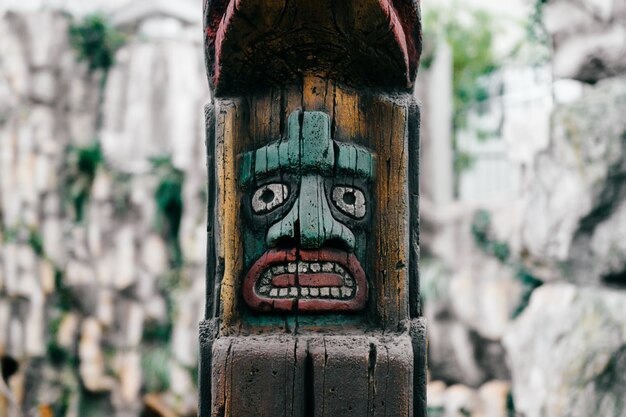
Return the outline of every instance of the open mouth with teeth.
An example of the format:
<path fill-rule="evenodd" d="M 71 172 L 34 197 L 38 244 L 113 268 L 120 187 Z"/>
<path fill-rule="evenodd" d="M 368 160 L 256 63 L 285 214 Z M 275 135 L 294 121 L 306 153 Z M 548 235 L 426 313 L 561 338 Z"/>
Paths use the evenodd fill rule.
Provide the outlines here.
<path fill-rule="evenodd" d="M 349 311 L 357 311 L 364 307 L 367 296 L 367 285 L 364 272 L 355 255 L 341 251 L 328 249 L 309 251 L 291 249 L 293 250 L 274 250 L 267 252 L 255 262 L 244 279 L 243 288 L 244 299 L 251 308 L 261 311 L 292 311 L 296 310 L 308 312 Z"/>

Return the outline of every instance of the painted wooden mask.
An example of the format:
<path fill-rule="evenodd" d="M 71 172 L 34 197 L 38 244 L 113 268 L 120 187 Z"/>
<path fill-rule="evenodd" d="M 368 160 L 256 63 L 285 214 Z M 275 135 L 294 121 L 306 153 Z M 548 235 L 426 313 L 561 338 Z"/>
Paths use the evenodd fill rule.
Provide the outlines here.
<path fill-rule="evenodd" d="M 245 264 L 243 282 L 243 296 L 246 304 L 254 310 L 266 312 L 349 312 L 363 309 L 368 298 L 367 269 L 367 237 L 374 207 L 371 190 L 375 175 L 375 156 L 365 148 L 353 144 L 334 141 L 331 137 L 330 116 L 323 112 L 309 111 L 294 111 L 288 118 L 287 137 L 244 154 L 241 161 L 242 203 L 245 219 L 243 226 Z"/>

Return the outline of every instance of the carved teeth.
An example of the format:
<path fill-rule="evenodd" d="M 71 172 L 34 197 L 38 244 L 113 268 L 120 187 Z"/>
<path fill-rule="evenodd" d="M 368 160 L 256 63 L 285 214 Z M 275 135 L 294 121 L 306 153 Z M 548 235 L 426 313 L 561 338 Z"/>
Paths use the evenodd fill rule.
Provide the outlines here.
<path fill-rule="evenodd" d="M 344 267 L 339 264 L 331 262 L 311 262 L 299 261 L 297 262 L 290 262 L 286 264 L 273 266 L 267 270 L 264 274 L 270 277 L 280 275 L 285 273 L 289 273 L 293 274 L 297 272 L 302 273 L 317 273 L 322 272 L 331 273 L 333 272 L 345 278 L 347 277 L 351 277 L 351 275 Z"/>
<path fill-rule="evenodd" d="M 343 265 L 332 262 L 317 262 L 295 261 L 272 266 L 263 272 L 258 283 L 257 292 L 261 295 L 272 298 L 292 298 L 301 297 L 304 299 L 324 298 L 331 299 L 343 300 L 352 298 L 356 292 L 356 283 L 354 278 Z M 301 274 L 328 273 L 334 273 L 341 276 L 343 283 L 343 287 L 302 287 L 295 285 L 284 287 L 273 287 L 272 280 L 274 277 L 288 273 L 295 274 L 296 272 Z"/>
<path fill-rule="evenodd" d="M 341 275 L 344 275 L 346 272 L 343 267 L 338 264 L 334 264 L 334 266 L 335 272 Z"/>
<path fill-rule="evenodd" d="M 273 298 L 284 297 L 298 297 L 298 295 L 305 298 L 319 298 L 342 299 L 351 299 L 356 290 L 345 285 L 342 287 L 299 287 L 277 288 L 271 288 L 271 286 L 264 285 L 259 288 L 259 294 L 268 295 Z"/>

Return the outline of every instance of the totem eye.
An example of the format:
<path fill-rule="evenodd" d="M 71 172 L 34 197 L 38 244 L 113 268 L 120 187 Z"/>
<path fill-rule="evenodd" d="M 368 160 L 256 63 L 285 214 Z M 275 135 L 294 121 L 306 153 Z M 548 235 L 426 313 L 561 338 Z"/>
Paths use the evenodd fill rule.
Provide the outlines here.
<path fill-rule="evenodd" d="M 363 192 L 358 189 L 346 186 L 335 186 L 332 191 L 332 198 L 333 202 L 338 209 L 347 214 L 358 219 L 360 219 L 364 217 L 366 213 L 365 197 Z"/>
<path fill-rule="evenodd" d="M 286 185 L 278 183 L 270 183 L 272 184 L 267 184 L 260 187 L 254 192 L 251 203 L 254 213 L 259 214 L 266 213 L 283 204 L 287 198 L 288 194 L 288 189 Z"/>

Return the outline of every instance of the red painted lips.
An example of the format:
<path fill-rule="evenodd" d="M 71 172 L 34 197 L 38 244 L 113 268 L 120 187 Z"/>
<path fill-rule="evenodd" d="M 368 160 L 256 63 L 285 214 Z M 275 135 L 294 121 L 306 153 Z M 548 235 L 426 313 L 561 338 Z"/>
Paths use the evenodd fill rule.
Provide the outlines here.
<path fill-rule="evenodd" d="M 272 250 L 267 252 L 256 261 L 245 276 L 243 284 L 244 301 L 253 309 L 266 312 L 276 311 L 290 312 L 296 309 L 307 312 L 358 311 L 364 307 L 367 297 L 367 284 L 364 272 L 355 255 L 337 250 L 292 250 Z"/>

